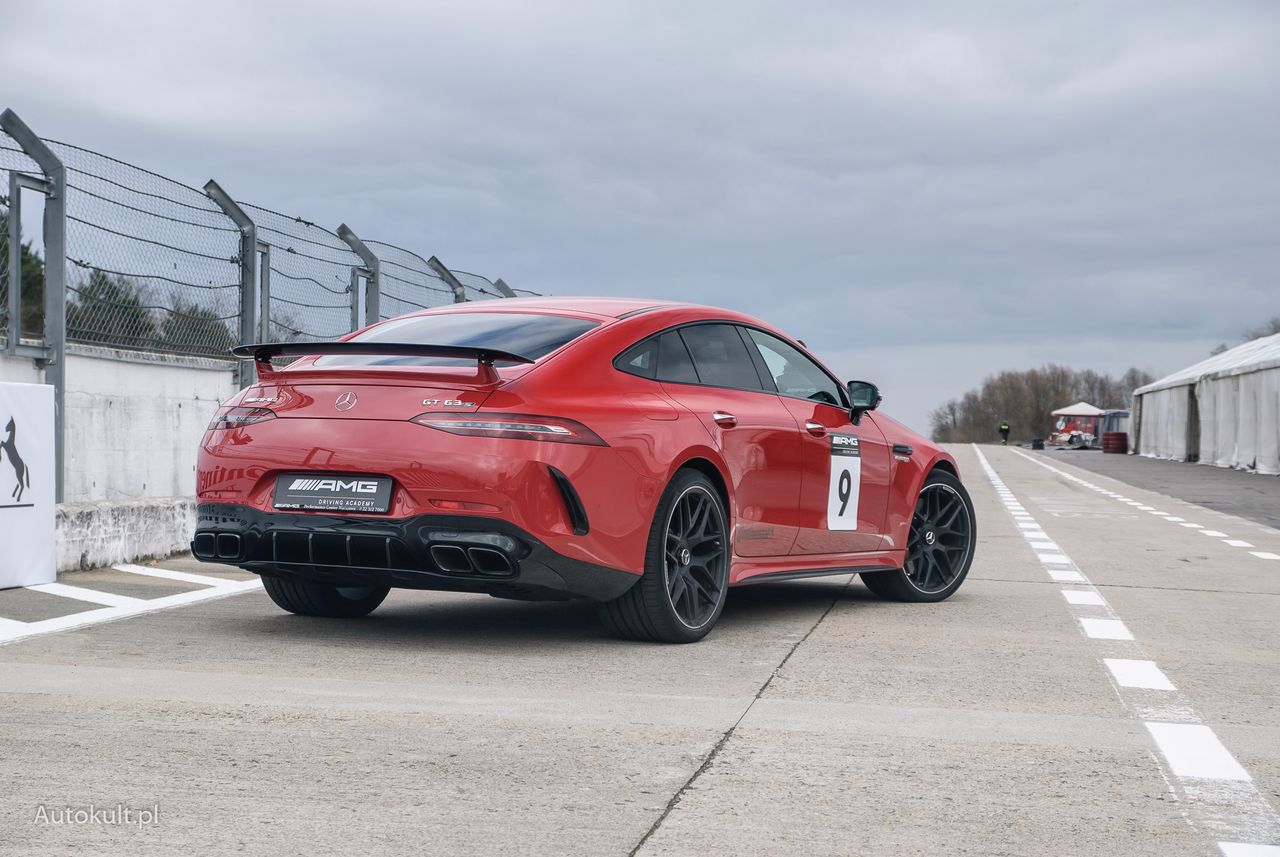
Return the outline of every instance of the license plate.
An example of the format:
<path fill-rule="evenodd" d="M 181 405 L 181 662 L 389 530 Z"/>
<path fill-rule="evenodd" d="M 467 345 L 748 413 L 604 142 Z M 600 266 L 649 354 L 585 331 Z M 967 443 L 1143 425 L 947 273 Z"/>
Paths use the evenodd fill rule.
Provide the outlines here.
<path fill-rule="evenodd" d="M 353 512 L 384 513 L 389 511 L 393 480 L 387 477 L 336 474 L 297 473 L 280 475 L 277 479 L 273 501 L 274 508 L 294 510 L 319 510 Z"/>

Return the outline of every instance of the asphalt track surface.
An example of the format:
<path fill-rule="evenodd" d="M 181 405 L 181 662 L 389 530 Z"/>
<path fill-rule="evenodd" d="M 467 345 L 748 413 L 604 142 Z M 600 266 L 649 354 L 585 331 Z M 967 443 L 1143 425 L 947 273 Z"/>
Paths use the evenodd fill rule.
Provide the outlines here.
<path fill-rule="evenodd" d="M 1280 533 L 1261 526 L 1012 448 L 959 446 L 955 451 L 978 511 L 980 543 L 970 578 L 956 596 L 939 606 L 879 602 L 853 577 L 736 589 L 717 630 L 702 644 L 675 647 L 626 643 L 605 638 L 588 605 L 511 603 L 478 596 L 397 592 L 371 617 L 356 621 L 308 620 L 279 612 L 248 575 L 176 558 L 151 567 L 63 575 L 60 589 L 0 592 L 1 854 L 277 854 L 788 855 L 1275 855 L 1280 839 Z M 90 806 L 160 811 L 154 824 L 75 821 Z"/>

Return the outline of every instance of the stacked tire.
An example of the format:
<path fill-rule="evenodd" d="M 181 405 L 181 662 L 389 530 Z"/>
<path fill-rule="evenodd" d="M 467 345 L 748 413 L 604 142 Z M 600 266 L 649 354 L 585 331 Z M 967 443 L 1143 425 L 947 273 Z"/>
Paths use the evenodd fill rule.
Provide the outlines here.
<path fill-rule="evenodd" d="M 1127 432 L 1104 432 L 1102 439 L 1103 453 L 1122 454 L 1128 453 L 1128 445 Z"/>

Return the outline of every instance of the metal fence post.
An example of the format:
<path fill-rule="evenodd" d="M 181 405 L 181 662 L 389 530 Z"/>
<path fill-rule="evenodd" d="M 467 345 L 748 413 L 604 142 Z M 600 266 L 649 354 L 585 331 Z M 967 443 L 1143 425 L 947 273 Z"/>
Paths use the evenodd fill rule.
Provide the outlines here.
<path fill-rule="evenodd" d="M 449 269 L 434 255 L 426 261 L 428 266 L 453 290 L 455 303 L 468 301 L 463 285 Z"/>
<path fill-rule="evenodd" d="M 516 297 L 516 293 L 506 284 L 502 278 L 499 278 L 494 281 L 494 285 L 504 297 L 513 298 L 511 297 Z"/>
<path fill-rule="evenodd" d="M 202 189 L 233 222 L 241 233 L 239 261 L 241 277 L 240 326 L 240 339 L 242 345 L 257 342 L 256 304 L 258 247 L 255 225 L 242 208 L 211 178 Z M 254 382 L 256 376 L 252 360 L 241 360 L 238 366 L 238 382 L 240 387 L 245 387 Z"/>
<path fill-rule="evenodd" d="M 359 329 L 359 322 L 357 309 L 358 293 L 358 277 L 362 272 L 366 279 L 364 322 L 365 326 L 380 321 L 380 260 L 345 223 L 338 226 L 337 235 L 347 243 L 364 264 L 364 271 L 353 271 L 352 286 L 352 330 Z"/>
<path fill-rule="evenodd" d="M 43 365 L 46 382 L 54 387 L 55 409 L 55 500 L 60 503 L 64 500 L 65 356 L 66 324 L 66 168 L 44 142 L 9 108 L 0 114 L 0 127 L 40 166 L 46 177 L 46 182 L 27 185 L 43 190 L 46 195 L 43 223 L 45 256 L 44 273 L 44 348 L 37 358 Z M 9 286 L 12 293 L 21 291 L 20 265 L 21 247 L 15 243 L 10 245 L 10 258 L 19 260 L 17 277 L 11 277 Z M 14 225 L 21 217 L 15 204 L 10 211 L 10 236 L 15 235 Z M 20 319 L 8 345 L 12 351 L 17 346 Z"/>

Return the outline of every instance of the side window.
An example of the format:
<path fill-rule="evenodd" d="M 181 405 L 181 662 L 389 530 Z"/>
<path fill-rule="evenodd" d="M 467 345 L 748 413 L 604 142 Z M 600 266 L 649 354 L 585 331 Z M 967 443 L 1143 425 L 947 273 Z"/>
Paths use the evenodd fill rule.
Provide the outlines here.
<path fill-rule="evenodd" d="M 749 353 L 735 326 L 727 324 L 699 324 L 680 329 L 680 334 L 688 348 L 701 383 L 710 385 L 749 390 L 764 390 Z"/>
<path fill-rule="evenodd" d="M 811 400 L 842 407 L 845 400 L 838 384 L 809 358 L 797 349 L 779 338 L 755 329 L 748 329 L 748 334 L 756 346 L 775 384 L 780 395 Z"/>
<path fill-rule="evenodd" d="M 620 371 L 650 379 L 655 378 L 658 361 L 658 337 L 652 337 L 633 346 L 615 359 L 614 366 Z"/>
<path fill-rule="evenodd" d="M 684 342 L 676 331 L 669 331 L 656 338 L 657 346 L 657 376 L 658 380 L 676 383 L 698 384 L 699 378 Z"/>

